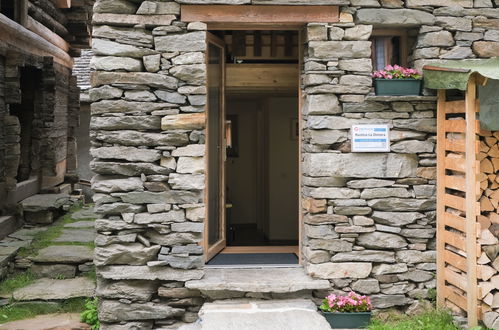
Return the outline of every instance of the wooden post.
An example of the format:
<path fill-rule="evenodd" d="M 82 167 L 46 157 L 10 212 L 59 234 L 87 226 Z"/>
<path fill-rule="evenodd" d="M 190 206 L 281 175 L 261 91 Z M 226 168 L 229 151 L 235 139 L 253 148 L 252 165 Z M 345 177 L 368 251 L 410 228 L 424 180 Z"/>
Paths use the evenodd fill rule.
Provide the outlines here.
<path fill-rule="evenodd" d="M 476 224 L 477 220 L 476 185 L 476 172 L 477 168 L 476 151 L 476 75 L 472 75 L 469 80 L 466 92 L 465 109 L 466 107 L 466 204 L 466 239 L 467 271 L 467 279 L 468 289 L 466 294 L 467 300 L 467 310 L 468 326 L 471 327 L 477 326 L 478 318 L 477 267 L 477 228 Z"/>
<path fill-rule="evenodd" d="M 438 91 L 437 116 L 437 197 L 437 239 L 436 248 L 437 252 L 436 256 L 437 260 L 437 305 L 440 307 L 444 307 L 445 299 L 444 288 L 445 290 L 445 277 L 444 273 L 445 267 L 445 243 L 443 238 L 445 231 L 444 217 L 445 205 L 442 197 L 445 195 L 445 154 L 446 156 L 445 141 L 446 135 L 445 131 L 446 109 L 446 90 L 440 88 Z"/>

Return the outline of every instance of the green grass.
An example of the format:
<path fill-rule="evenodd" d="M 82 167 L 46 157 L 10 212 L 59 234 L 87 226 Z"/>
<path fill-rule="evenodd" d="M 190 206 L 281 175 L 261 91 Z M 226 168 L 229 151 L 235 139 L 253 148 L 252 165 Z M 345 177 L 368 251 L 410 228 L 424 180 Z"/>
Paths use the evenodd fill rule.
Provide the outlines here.
<path fill-rule="evenodd" d="M 454 325 L 452 316 L 447 310 L 440 310 L 430 309 L 418 315 L 411 316 L 402 314 L 395 314 L 385 315 L 384 319 L 375 318 L 368 329 L 373 330 L 412 330 L 416 329 L 421 330 L 459 330 L 459 328 Z"/>
<path fill-rule="evenodd" d="M 22 273 L 14 274 L 8 277 L 0 283 L 0 295 L 9 295 L 17 289 L 24 287 L 34 282 L 36 278 L 35 275 L 28 271 Z"/>
<path fill-rule="evenodd" d="M 81 313 L 85 308 L 85 298 L 73 298 L 64 301 L 59 304 L 43 303 L 27 303 L 15 302 L 6 306 L 0 307 L 0 323 L 4 323 L 24 319 L 32 318 L 38 315 L 58 313 Z"/>

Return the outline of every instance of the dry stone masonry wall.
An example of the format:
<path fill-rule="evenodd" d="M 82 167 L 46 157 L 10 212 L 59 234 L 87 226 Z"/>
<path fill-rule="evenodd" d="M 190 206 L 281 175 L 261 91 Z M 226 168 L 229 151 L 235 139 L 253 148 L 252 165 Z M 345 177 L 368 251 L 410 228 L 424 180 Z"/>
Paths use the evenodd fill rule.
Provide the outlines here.
<path fill-rule="evenodd" d="M 340 22 L 327 25 L 310 22 L 306 27 L 305 57 L 302 72 L 303 107 L 302 112 L 302 196 L 304 223 L 302 252 L 305 268 L 312 276 L 330 280 L 332 290 L 347 291 L 351 289 L 371 295 L 376 308 L 416 308 L 419 298 L 428 296 L 428 290 L 435 287 L 435 121 L 436 102 L 434 96 L 406 97 L 381 97 L 372 95 L 371 37 L 373 29 L 386 28 L 408 29 L 411 43 L 410 60 L 418 69 L 426 63 L 446 59 L 481 58 L 499 54 L 499 9 L 494 1 L 407 0 L 344 0 L 333 2 L 340 6 Z M 91 101 L 92 170 L 98 174 L 92 181 L 96 210 L 102 217 L 97 221 L 96 260 L 99 283 L 97 293 L 101 297 L 100 314 L 104 329 L 166 328 L 193 321 L 204 299 L 197 291 L 185 288 L 185 281 L 203 278 L 203 251 L 199 244 L 203 235 L 205 216 L 205 105 L 206 101 L 205 24 L 180 22 L 180 4 L 287 4 L 324 5 L 331 1 L 235 0 L 202 1 L 198 0 L 156 1 L 97 0 L 94 9 L 92 76 Z M 349 130 L 353 124 L 386 123 L 391 126 L 392 152 L 371 154 L 350 153 Z"/>

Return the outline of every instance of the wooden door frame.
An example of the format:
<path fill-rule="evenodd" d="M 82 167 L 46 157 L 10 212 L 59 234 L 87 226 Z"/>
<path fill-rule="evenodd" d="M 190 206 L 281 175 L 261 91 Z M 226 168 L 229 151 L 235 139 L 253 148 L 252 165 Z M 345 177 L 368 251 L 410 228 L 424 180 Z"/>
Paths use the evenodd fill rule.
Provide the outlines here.
<path fill-rule="evenodd" d="M 298 203 L 297 207 L 298 217 L 298 256 L 299 264 L 302 264 L 302 248 L 303 242 L 302 237 L 303 229 L 302 194 L 302 166 L 301 162 L 302 156 L 302 140 L 303 136 L 302 131 L 303 127 L 302 122 L 303 94 L 301 87 L 301 74 L 303 66 L 304 46 L 303 47 L 304 37 L 304 27 L 307 25 L 302 23 L 261 23 L 236 23 L 232 24 L 224 23 L 211 22 L 207 24 L 207 31 L 214 30 L 289 30 L 298 31 L 298 63 L 299 69 L 298 78 L 298 107 L 297 111 L 298 125 L 298 176 L 297 180 L 298 190 Z M 214 248 L 208 249 L 208 209 L 207 205 L 208 201 L 208 191 L 209 179 L 206 174 L 205 185 L 205 194 L 206 208 L 205 229 L 203 243 L 205 254 L 205 263 L 218 253 L 213 253 Z M 206 169 L 208 166 L 209 154 L 207 150 L 206 155 Z M 223 223 L 225 231 L 225 210 L 223 210 Z M 207 41 L 214 36 L 207 32 Z M 206 137 L 208 137 L 208 126 L 206 121 Z M 223 192 L 223 198 L 225 198 L 225 186 Z M 208 59 L 206 55 L 206 65 L 208 65 Z M 208 89 L 208 76 L 206 85 Z M 224 90 L 225 88 L 225 76 L 224 78 Z M 226 239 L 223 243 L 226 244 Z M 217 36 L 215 38 L 220 40 Z M 225 208 L 225 201 L 223 203 Z"/>
<path fill-rule="evenodd" d="M 206 120 L 205 127 L 206 127 L 205 162 L 206 173 L 205 178 L 205 220 L 203 241 L 203 245 L 205 253 L 205 262 L 207 262 L 222 250 L 226 245 L 226 222 L 225 183 L 225 162 L 226 158 L 225 147 L 225 78 L 225 45 L 224 41 L 214 35 L 207 32 L 206 37 L 206 50 L 205 63 L 208 73 L 209 60 L 208 51 L 208 47 L 210 43 L 214 44 L 222 49 L 222 72 L 220 94 L 220 104 L 221 112 L 218 126 L 220 130 L 221 138 L 220 167 L 219 190 L 219 213 L 220 221 L 219 228 L 221 235 L 221 239 L 210 247 L 209 240 L 209 188 L 210 181 L 209 174 L 209 161 L 210 157 L 208 140 L 209 136 L 209 114 L 205 116 Z M 206 73 L 206 82 L 207 94 L 209 91 L 209 75 Z M 210 111 L 209 107 L 207 102 L 206 110 Z"/>

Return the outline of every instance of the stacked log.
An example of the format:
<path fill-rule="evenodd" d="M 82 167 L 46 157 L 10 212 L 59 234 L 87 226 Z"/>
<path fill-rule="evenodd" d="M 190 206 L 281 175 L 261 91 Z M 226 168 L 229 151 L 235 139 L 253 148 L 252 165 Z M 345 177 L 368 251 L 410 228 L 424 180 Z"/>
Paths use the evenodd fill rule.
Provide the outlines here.
<path fill-rule="evenodd" d="M 482 306 L 483 320 L 489 328 L 493 328 L 492 324 L 487 324 L 489 320 L 491 321 L 499 319 L 499 205 L 499 132 L 487 132 L 481 131 L 479 152 L 477 158 L 480 162 L 480 172 L 477 177 L 480 184 L 478 200 L 480 204 L 480 214 L 477 219 L 479 224 L 478 242 L 481 246 L 481 254 L 478 260 L 479 298 L 482 302 Z"/>

